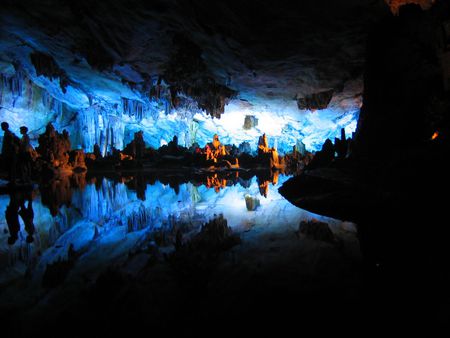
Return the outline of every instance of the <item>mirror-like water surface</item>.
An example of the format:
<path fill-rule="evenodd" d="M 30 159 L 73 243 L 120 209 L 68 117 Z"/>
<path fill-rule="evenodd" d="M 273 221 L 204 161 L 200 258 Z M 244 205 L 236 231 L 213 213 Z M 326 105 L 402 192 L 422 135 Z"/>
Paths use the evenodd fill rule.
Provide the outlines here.
<path fill-rule="evenodd" d="M 87 285 L 94 282 L 99 275 L 109 267 L 119 267 L 132 274 L 142 270 L 154 256 L 163 260 L 178 246 L 184 245 L 200 232 L 204 223 L 222 216 L 232 233 L 239 237 L 239 243 L 229 250 L 232 262 L 252 267 L 264 264 L 274 264 L 293 255 L 301 255 L 303 260 L 296 260 L 294 264 L 304 273 L 314 273 L 312 268 L 318 263 L 318 253 L 333 251 L 331 257 L 337 256 L 345 263 L 359 260 L 359 247 L 354 224 L 331 219 L 312 214 L 294 206 L 279 194 L 278 189 L 289 177 L 284 175 L 252 176 L 242 179 L 235 172 L 224 175 L 210 174 L 202 178 L 183 179 L 176 175 L 166 174 L 162 177 L 144 177 L 140 175 L 108 179 L 103 177 L 75 177 L 52 182 L 31 192 L 19 192 L 0 196 L 0 284 L 4 288 L 0 293 L 0 305 L 26 303 L 39 299 L 46 299 L 48 290 L 65 290 Z M 299 233 L 299 222 L 312 219 L 327 222 L 335 238 L 331 244 Z M 335 258 L 325 258 L 336 265 Z"/>

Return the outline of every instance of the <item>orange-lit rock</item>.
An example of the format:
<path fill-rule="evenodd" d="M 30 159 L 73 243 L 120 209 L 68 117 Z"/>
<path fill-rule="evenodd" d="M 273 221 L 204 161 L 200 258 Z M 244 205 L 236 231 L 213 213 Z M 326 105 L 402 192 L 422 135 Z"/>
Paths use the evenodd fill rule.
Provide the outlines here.
<path fill-rule="evenodd" d="M 420 5 L 422 9 L 426 10 L 428 9 L 434 4 L 435 0 L 385 0 L 386 2 L 389 6 L 391 10 L 394 15 L 398 15 L 400 7 L 407 4 L 416 4 Z"/>

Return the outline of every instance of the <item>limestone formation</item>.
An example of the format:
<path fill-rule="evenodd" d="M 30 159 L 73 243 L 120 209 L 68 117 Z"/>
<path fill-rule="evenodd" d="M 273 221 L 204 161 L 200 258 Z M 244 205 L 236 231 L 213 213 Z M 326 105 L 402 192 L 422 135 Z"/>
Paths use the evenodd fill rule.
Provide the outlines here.
<path fill-rule="evenodd" d="M 263 166 L 267 166 L 267 165 L 271 168 L 279 168 L 281 163 L 280 162 L 277 149 L 275 147 L 269 148 L 266 134 L 265 133 L 259 138 L 258 145 L 258 155 L 259 161 L 261 161 Z"/>
<path fill-rule="evenodd" d="M 297 98 L 298 109 L 305 109 L 310 110 L 325 109 L 327 108 L 332 98 L 334 93 L 333 89 L 324 91 L 307 95 L 303 97 Z"/>
<path fill-rule="evenodd" d="M 125 148 L 123 152 L 125 154 L 129 156 L 133 159 L 140 161 L 144 158 L 145 150 L 145 143 L 143 137 L 143 132 L 141 131 L 137 131 L 139 132 L 134 133 L 134 138 Z"/>
<path fill-rule="evenodd" d="M 64 168 L 67 166 L 69 158 L 69 153 L 71 149 L 71 146 L 68 133 L 64 130 L 62 134 L 55 130 L 55 129 L 51 123 L 49 123 L 46 128 L 45 132 L 39 136 L 38 141 L 39 145 L 36 150 L 44 162 L 45 161 L 50 167 L 57 168 Z"/>
<path fill-rule="evenodd" d="M 258 124 L 258 120 L 255 116 L 251 115 L 246 115 L 244 120 L 244 124 L 243 127 L 245 130 L 249 130 L 256 127 Z"/>

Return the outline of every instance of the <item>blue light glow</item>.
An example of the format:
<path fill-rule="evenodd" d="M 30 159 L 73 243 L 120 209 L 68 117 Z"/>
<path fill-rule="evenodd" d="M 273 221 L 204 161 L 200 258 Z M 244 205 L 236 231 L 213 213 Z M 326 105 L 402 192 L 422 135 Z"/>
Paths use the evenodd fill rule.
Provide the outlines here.
<path fill-rule="evenodd" d="M 2 16 L 5 33 L 0 44 L 0 73 L 1 77 L 0 96 L 0 120 L 10 122 L 12 132 L 18 133 L 19 126 L 28 125 L 31 140 L 36 143 L 38 134 L 42 133 L 47 123 L 52 122 L 57 130 L 69 130 L 73 147 L 92 151 L 96 142 L 104 154 L 111 151 L 112 147 L 122 149 L 133 137 L 135 131 L 143 130 L 147 146 L 157 148 L 171 140 L 176 135 L 181 145 L 189 146 L 196 142 L 201 146 L 212 140 L 213 135 L 217 133 L 223 143 L 238 145 L 245 141 L 255 150 L 258 137 L 263 133 L 267 134 L 271 146 L 276 146 L 281 154 L 289 152 L 298 141 L 302 141 L 310 151 L 319 150 L 326 139 L 340 136 L 340 129 L 345 128 L 348 136 L 355 130 L 361 104 L 360 99 L 350 98 L 333 99 L 328 109 L 312 112 L 298 110 L 296 100 L 266 99 L 249 93 L 245 94 L 246 102 L 234 98 L 226 107 L 220 119 L 214 119 L 191 103 L 175 109 L 171 107 L 166 96 L 149 98 L 149 90 L 142 85 L 131 87 L 123 80 L 142 84 L 142 76 L 128 64 L 114 65 L 110 71 L 101 72 L 91 68 L 85 59 L 74 55 L 66 43 L 50 42 L 45 34 L 38 31 L 31 31 L 20 22 L 6 16 Z M 63 90 L 59 79 L 50 79 L 42 75 L 38 76 L 30 58 L 30 52 L 39 51 L 51 55 L 70 80 Z M 245 115 L 254 115 L 259 123 L 252 129 L 243 129 Z M 156 74 L 150 74 L 152 79 L 159 78 Z M 359 84 L 349 84 L 357 88 Z M 17 43 L 26 40 L 27 44 Z"/>
<path fill-rule="evenodd" d="M 247 188 L 239 184 L 223 188 L 218 192 L 203 185 L 197 186 L 191 183 L 180 184 L 178 192 L 168 186 L 158 182 L 145 188 L 145 200 L 139 199 L 136 191 L 128 189 L 126 185 L 121 183 L 116 184 L 104 179 L 97 185 L 91 184 L 82 189 L 73 189 L 70 207 L 64 206 L 59 209 L 56 216 L 52 217 L 48 208 L 41 203 L 41 197 L 38 192 L 33 202 L 35 233 L 33 243 L 26 243 L 26 232 L 21 219 L 21 229 L 16 243 L 12 246 L 7 245 L 7 225 L 4 216 L 9 200 L 8 196 L 0 195 L 0 275 L 0 284 L 21 277 L 27 268 L 33 269 L 34 280 L 39 280 L 48 265 L 60 259 L 66 259 L 70 244 L 77 252 L 82 253 L 72 273 L 81 276 L 87 273 L 97 273 L 103 268 L 124 257 L 143 241 L 147 241 L 151 233 L 157 229 L 165 229 L 170 232 L 174 225 L 188 224 L 195 234 L 203 223 L 221 214 L 227 219 L 228 225 L 238 234 L 254 228 L 257 235 L 260 231 L 289 228 L 292 233 L 297 229 L 300 221 L 315 218 L 327 222 L 335 233 L 352 231 L 351 224 L 313 214 L 292 205 L 278 193 L 278 189 L 289 177 L 280 175 L 277 185 L 269 184 L 267 197 L 261 196 L 257 179 L 252 177 Z M 259 206 L 253 211 L 248 211 L 246 204 L 246 196 L 259 200 Z"/>
<path fill-rule="evenodd" d="M 213 135 L 217 133 L 223 143 L 238 145 L 243 142 L 249 142 L 254 151 L 257 147 L 257 140 L 261 134 L 266 133 L 269 138 L 270 146 L 276 146 L 281 154 L 291 151 L 297 141 L 302 141 L 310 151 L 319 150 L 325 140 L 340 136 L 340 129 L 345 128 L 348 136 L 355 130 L 359 111 L 357 103 L 349 107 L 332 106 L 328 109 L 312 112 L 298 110 L 295 101 L 262 102 L 250 107 L 244 106 L 240 100 L 233 100 L 225 107 L 225 112 L 220 119 L 214 118 L 197 109 L 188 112 L 186 108 L 170 110 L 165 99 L 155 100 L 139 97 L 139 93 L 134 93 L 135 99 L 126 99 L 111 91 L 100 93 L 93 89 L 94 96 L 87 102 L 87 96 L 69 86 L 66 93 L 61 97 L 52 92 L 56 87 L 50 80 L 38 81 L 22 72 L 2 76 L 0 120 L 10 122 L 11 130 L 17 133 L 20 126 L 25 125 L 29 126 L 31 139 L 36 142 L 38 134 L 42 133 L 47 123 L 52 122 L 58 130 L 68 129 L 73 147 L 92 151 L 94 144 L 98 143 L 103 153 L 111 152 L 112 146 L 120 150 L 131 141 L 136 131 L 143 130 L 147 146 L 157 148 L 171 140 L 174 135 L 178 135 L 179 143 L 188 147 L 196 142 L 202 147 L 212 140 Z M 244 130 L 244 120 L 246 115 L 252 115 L 258 119 L 258 124 L 253 128 Z M 12 77 L 16 87 L 10 87 Z"/>

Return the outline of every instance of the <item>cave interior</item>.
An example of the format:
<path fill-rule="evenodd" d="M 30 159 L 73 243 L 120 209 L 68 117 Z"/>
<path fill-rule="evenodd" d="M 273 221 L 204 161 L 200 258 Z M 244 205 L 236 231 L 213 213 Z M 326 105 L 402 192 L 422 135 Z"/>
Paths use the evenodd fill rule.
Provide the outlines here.
<path fill-rule="evenodd" d="M 362 326 L 367 330 L 424 327 L 428 329 L 450 324 L 450 274 L 445 190 L 449 179 L 444 160 L 449 153 L 450 75 L 450 0 L 303 0 L 293 1 L 119 0 L 109 1 L 5 0 L 0 6 L 0 144 L 2 148 L 0 172 L 0 317 L 4 331 L 19 336 L 61 332 L 70 337 L 98 334 L 153 332 L 201 335 L 269 332 L 285 333 L 304 328 L 350 332 Z"/>

